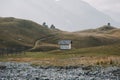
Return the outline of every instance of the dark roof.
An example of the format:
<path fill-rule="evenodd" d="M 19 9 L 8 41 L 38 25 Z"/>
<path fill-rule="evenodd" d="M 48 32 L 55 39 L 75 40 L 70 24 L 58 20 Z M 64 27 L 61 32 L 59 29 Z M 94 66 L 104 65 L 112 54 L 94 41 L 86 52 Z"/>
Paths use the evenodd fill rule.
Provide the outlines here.
<path fill-rule="evenodd" d="M 67 44 L 71 44 L 73 42 L 70 40 L 61 40 L 57 43 L 63 45 Z"/>

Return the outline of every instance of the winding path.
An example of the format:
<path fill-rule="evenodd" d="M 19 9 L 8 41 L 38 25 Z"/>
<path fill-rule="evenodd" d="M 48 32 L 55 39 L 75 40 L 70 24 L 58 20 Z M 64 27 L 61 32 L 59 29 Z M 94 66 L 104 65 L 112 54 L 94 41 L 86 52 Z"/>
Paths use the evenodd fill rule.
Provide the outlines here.
<path fill-rule="evenodd" d="M 35 49 L 38 45 L 38 43 L 47 39 L 55 37 L 54 35 L 52 36 L 46 37 L 39 39 L 36 40 L 32 49 Z"/>

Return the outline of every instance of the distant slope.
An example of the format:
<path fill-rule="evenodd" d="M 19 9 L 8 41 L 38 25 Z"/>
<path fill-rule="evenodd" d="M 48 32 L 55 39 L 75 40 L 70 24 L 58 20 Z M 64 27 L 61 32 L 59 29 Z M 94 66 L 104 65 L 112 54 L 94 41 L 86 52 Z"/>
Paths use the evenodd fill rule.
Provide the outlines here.
<path fill-rule="evenodd" d="M 118 29 L 110 25 L 105 25 L 103 26 L 102 26 L 98 28 L 94 29 L 90 29 L 81 31 L 77 31 L 74 33 L 106 33 L 112 30 L 116 29 Z"/>
<path fill-rule="evenodd" d="M 63 36 L 62 39 L 69 39 L 73 41 L 72 48 L 80 48 L 89 47 L 93 47 L 105 45 L 109 45 L 117 43 L 120 43 L 120 37 L 112 36 L 114 35 L 104 34 L 99 34 L 89 33 L 91 34 L 87 33 L 70 33 L 68 34 L 64 34 L 64 38 Z"/>
<path fill-rule="evenodd" d="M 65 38 L 67 38 L 73 40 L 73 46 L 77 48 L 89 47 L 98 46 L 105 45 L 109 45 L 117 43 L 120 43 L 120 29 L 118 29 L 112 26 L 105 25 L 96 29 L 92 29 L 81 31 L 79 31 L 67 34 Z"/>

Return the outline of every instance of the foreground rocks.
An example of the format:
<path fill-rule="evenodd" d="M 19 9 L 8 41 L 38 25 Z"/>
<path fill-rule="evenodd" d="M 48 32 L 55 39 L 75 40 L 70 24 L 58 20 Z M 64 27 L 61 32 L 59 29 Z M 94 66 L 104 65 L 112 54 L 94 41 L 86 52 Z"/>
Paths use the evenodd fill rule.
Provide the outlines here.
<path fill-rule="evenodd" d="M 18 63 L 4 62 L 6 63 L 0 62 L 0 80 L 120 80 L 120 67 L 106 67 L 106 68 L 98 66 L 90 66 L 84 67 L 86 66 L 72 67 L 73 66 L 69 67 L 38 67 L 40 66 L 32 67 L 30 64 L 26 63 Z"/>

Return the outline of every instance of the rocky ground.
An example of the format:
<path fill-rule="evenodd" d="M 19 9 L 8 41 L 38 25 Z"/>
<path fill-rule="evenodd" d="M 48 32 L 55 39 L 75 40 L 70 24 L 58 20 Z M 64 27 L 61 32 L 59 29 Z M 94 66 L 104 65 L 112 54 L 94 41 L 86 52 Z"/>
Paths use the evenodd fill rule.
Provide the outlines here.
<path fill-rule="evenodd" d="M 108 67 L 103 68 L 105 67 L 95 66 L 90 66 L 84 67 L 86 66 L 72 67 L 42 67 L 38 66 L 34 67 L 27 63 L 21 63 L 5 62 L 0 62 L 0 80 L 120 80 L 120 67 L 114 67 L 116 66 Z"/>

